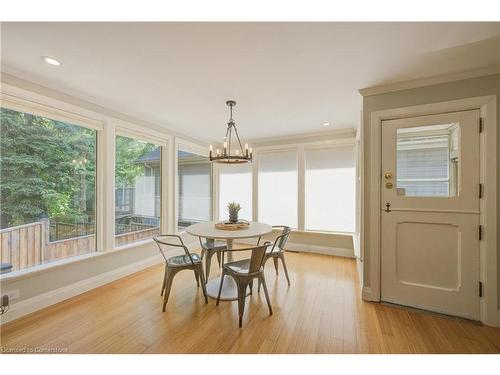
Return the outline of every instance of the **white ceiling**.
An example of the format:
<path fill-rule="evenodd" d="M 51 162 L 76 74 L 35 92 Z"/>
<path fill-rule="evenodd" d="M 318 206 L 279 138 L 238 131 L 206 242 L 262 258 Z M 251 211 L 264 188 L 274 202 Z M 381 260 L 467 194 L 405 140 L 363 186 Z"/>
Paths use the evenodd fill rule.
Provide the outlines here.
<path fill-rule="evenodd" d="M 225 101 L 232 98 L 238 101 L 234 115 L 241 137 L 248 139 L 358 127 L 362 100 L 357 89 L 376 85 L 491 66 L 500 64 L 500 23 L 1 23 L 1 62 L 3 71 L 64 92 L 129 115 L 205 140 L 219 140 L 224 134 L 228 115 Z M 41 56 L 55 57 L 63 63 L 60 67 L 50 66 L 41 60 Z M 321 126 L 326 121 L 332 123 L 330 127 Z"/>

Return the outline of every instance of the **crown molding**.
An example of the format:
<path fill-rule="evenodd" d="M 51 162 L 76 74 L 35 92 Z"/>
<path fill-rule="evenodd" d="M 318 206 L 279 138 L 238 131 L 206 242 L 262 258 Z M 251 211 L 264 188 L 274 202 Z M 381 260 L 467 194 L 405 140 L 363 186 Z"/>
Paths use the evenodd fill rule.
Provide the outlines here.
<path fill-rule="evenodd" d="M 437 84 L 474 78 L 496 74 L 500 74 L 500 65 L 496 65 L 479 69 L 434 76 L 405 81 L 398 82 L 364 88 L 358 90 L 363 97 L 387 93 L 397 91 L 429 86 Z"/>
<path fill-rule="evenodd" d="M 355 128 L 347 128 L 343 129 L 338 129 L 330 131 L 325 131 L 304 133 L 286 136 L 264 137 L 266 138 L 249 139 L 248 142 L 253 148 L 260 147 L 291 144 L 314 142 L 338 139 L 355 139 L 357 131 Z"/>

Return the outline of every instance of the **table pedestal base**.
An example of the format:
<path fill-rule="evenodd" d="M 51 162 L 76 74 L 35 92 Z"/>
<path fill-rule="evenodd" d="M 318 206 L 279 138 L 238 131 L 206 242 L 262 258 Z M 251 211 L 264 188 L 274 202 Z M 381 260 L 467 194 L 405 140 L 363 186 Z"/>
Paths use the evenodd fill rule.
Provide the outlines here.
<path fill-rule="evenodd" d="M 233 278 L 229 276 L 225 276 L 222 290 L 220 300 L 223 301 L 233 301 L 237 300 L 237 286 Z M 206 285 L 207 295 L 213 299 L 217 299 L 217 297 L 220 285 L 220 277 L 209 280 Z M 247 295 L 249 295 L 248 288 L 247 290 Z"/>

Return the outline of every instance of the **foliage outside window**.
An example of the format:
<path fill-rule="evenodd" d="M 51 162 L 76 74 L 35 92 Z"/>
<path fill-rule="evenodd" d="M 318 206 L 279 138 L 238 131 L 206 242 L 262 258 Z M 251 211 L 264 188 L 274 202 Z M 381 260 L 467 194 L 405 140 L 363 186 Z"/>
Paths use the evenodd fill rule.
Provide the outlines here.
<path fill-rule="evenodd" d="M 161 201 L 161 147 L 148 142 L 117 135 L 115 149 L 115 245 L 118 246 L 149 238 L 159 233 Z"/>
<path fill-rule="evenodd" d="M 14 271 L 59 259 L 91 252 L 96 250 L 95 230 L 96 183 L 96 131 L 78 126 L 27 113 L 1 108 L 0 155 L 0 208 L 1 262 Z"/>

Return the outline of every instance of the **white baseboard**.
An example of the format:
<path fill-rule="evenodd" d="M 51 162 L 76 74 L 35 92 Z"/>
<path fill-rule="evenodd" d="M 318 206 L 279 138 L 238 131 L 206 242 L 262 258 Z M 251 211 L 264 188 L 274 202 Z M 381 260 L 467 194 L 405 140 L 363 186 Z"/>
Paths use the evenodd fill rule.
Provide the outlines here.
<path fill-rule="evenodd" d="M 151 257 L 142 260 L 92 277 L 36 296 L 11 305 L 9 310 L 4 315 L 0 317 L 0 324 L 4 324 L 22 317 L 29 314 L 80 294 L 142 270 L 149 267 L 162 262 L 163 260 L 159 255 Z"/>
<path fill-rule="evenodd" d="M 363 271 L 363 264 L 362 260 L 358 257 L 356 257 L 356 263 L 360 285 L 362 285 L 364 284 Z"/>
<path fill-rule="evenodd" d="M 314 253 L 337 256 L 352 258 L 354 258 L 354 253 L 353 249 L 349 249 L 343 248 L 322 246 L 312 245 L 297 243 L 292 243 L 288 242 L 285 249 L 294 251 Z"/>
<path fill-rule="evenodd" d="M 321 254 L 337 256 L 352 258 L 354 258 L 354 253 L 353 249 L 340 248 L 336 247 L 322 246 L 312 245 L 299 243 L 287 242 L 285 248 L 292 251 L 305 252 Z M 239 243 L 254 245 L 256 244 L 256 239 L 241 239 L 236 241 Z"/>
<path fill-rule="evenodd" d="M 371 287 L 369 287 L 363 286 L 362 291 L 362 299 L 365 301 L 380 302 L 380 301 L 379 297 L 374 295 L 372 291 Z"/>

